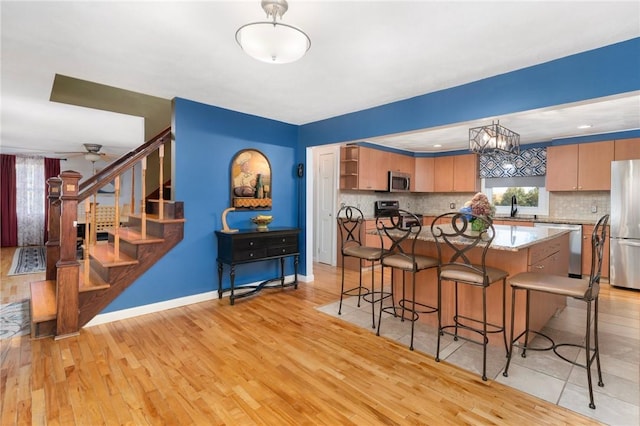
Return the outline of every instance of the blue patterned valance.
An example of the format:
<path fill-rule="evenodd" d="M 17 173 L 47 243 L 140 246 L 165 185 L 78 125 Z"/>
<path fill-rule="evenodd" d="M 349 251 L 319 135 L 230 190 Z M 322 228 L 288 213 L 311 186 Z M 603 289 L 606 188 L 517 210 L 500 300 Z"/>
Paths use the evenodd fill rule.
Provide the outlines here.
<path fill-rule="evenodd" d="M 529 148 L 521 151 L 520 155 L 512 155 L 508 156 L 499 154 L 481 154 L 479 159 L 480 169 L 480 177 L 483 178 L 543 176 L 546 175 L 546 148 Z M 507 163 L 511 164 L 515 167 L 504 167 Z"/>

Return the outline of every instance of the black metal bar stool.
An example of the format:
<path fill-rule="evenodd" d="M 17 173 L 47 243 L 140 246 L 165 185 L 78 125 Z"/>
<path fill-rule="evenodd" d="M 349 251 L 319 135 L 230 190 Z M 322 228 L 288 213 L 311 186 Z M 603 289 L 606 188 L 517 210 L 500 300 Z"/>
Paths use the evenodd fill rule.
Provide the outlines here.
<path fill-rule="evenodd" d="M 375 287 L 374 270 L 376 262 L 380 261 L 385 251 L 382 247 L 373 247 L 367 246 L 362 243 L 362 235 L 364 231 L 364 217 L 362 211 L 356 207 L 352 206 L 344 206 L 338 212 L 336 216 L 341 239 L 342 273 L 341 290 L 338 314 L 341 315 L 342 304 L 344 296 L 358 296 L 358 301 L 357 306 L 360 307 L 361 298 L 372 305 L 372 328 L 375 328 L 375 303 L 380 302 L 389 295 L 381 290 L 376 292 Z M 344 261 L 346 257 L 352 257 L 358 259 L 359 265 L 359 285 L 345 290 L 345 263 Z M 364 286 L 362 280 L 362 261 L 371 262 L 371 289 Z"/>
<path fill-rule="evenodd" d="M 413 350 L 414 332 L 414 326 L 419 317 L 419 313 L 433 313 L 438 312 L 439 308 L 422 303 L 416 302 L 416 272 L 431 268 L 437 268 L 438 262 L 436 258 L 415 254 L 416 240 L 422 229 L 421 220 L 415 215 L 404 210 L 400 209 L 392 211 L 389 217 L 377 219 L 376 226 L 379 231 L 381 239 L 386 236 L 391 242 L 391 246 L 388 252 L 382 256 L 382 266 L 402 270 L 402 297 L 398 302 L 397 307 L 393 301 L 394 277 L 393 271 L 391 285 L 392 305 L 380 309 L 377 334 L 379 336 L 382 317 L 382 312 L 390 313 L 397 317 L 399 309 L 402 320 L 404 321 L 406 312 L 411 312 L 411 333 L 410 350 Z M 405 293 L 405 283 L 406 273 L 411 273 L 411 284 L 412 294 L 408 300 Z"/>
<path fill-rule="evenodd" d="M 439 362 L 441 335 L 448 334 L 454 336 L 454 340 L 463 339 L 483 346 L 483 357 L 482 380 L 487 381 L 486 364 L 488 335 L 492 333 L 502 333 L 504 341 L 505 349 L 508 354 L 508 348 L 505 329 L 505 301 L 506 279 L 508 272 L 495 268 L 487 266 L 485 261 L 486 255 L 495 235 L 495 229 L 489 220 L 484 217 L 471 214 L 454 212 L 441 215 L 434 219 L 431 226 L 431 231 L 435 239 L 438 252 L 439 267 L 438 280 L 438 293 L 440 298 L 442 293 L 441 287 L 444 280 L 454 282 L 455 304 L 455 311 L 452 324 L 442 325 L 441 313 L 438 314 L 438 337 L 436 361 Z M 482 318 L 473 318 L 459 313 L 458 289 L 459 283 L 482 288 Z M 492 284 L 502 280 L 502 301 L 501 324 L 495 324 L 487 322 L 487 288 Z M 480 335 L 480 341 L 458 334 L 459 329 L 468 330 Z M 469 258 L 469 253 L 475 249 L 480 250 L 480 263 L 473 264 Z M 474 232 L 473 227 L 481 229 Z"/>
<path fill-rule="evenodd" d="M 508 357 L 503 376 L 507 377 L 514 345 L 522 349 L 521 357 L 526 357 L 526 350 L 546 351 L 551 350 L 560 358 L 574 365 L 586 368 L 590 401 L 589 407 L 595 410 L 591 373 L 592 362 L 596 362 L 598 377 L 598 386 L 603 387 L 598 344 L 598 305 L 599 287 L 603 254 L 603 249 L 606 239 L 606 227 L 610 215 L 604 215 L 598 221 L 592 233 L 592 254 L 590 275 L 589 279 L 578 279 L 537 272 L 527 272 L 518 274 L 509 279 L 512 290 L 512 299 L 510 345 Z M 586 302 L 586 319 L 584 344 L 564 343 L 556 343 L 548 336 L 540 332 L 529 329 L 530 293 L 535 291 L 570 297 Z M 525 329 L 514 338 L 514 325 L 516 292 L 525 290 L 526 299 L 525 306 Z M 585 364 L 577 363 L 560 354 L 559 349 L 567 346 L 580 348 L 585 350 Z M 534 334 L 544 339 L 548 345 L 535 347 L 530 346 L 529 335 Z M 593 302 L 593 348 L 591 344 L 591 306 Z M 523 344 L 517 341 L 524 337 Z"/>

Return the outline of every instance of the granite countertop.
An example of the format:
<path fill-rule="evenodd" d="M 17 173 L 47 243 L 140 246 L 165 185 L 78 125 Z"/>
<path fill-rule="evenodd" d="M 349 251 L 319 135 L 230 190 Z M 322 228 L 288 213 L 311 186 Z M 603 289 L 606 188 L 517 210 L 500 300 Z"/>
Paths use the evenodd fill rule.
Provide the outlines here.
<path fill-rule="evenodd" d="M 493 225 L 496 232 L 495 237 L 491 245 L 491 249 L 510 251 L 518 251 L 557 237 L 570 231 L 566 229 L 548 228 L 538 228 L 523 226 L 499 225 Z M 432 234 L 430 227 L 423 227 L 417 239 L 428 242 L 436 242 Z M 443 229 L 450 228 L 450 225 L 442 225 Z M 372 230 L 368 232 L 375 235 L 377 230 Z"/>
<path fill-rule="evenodd" d="M 595 225 L 600 217 L 601 216 L 596 217 L 592 219 L 570 219 L 564 218 L 542 217 L 536 217 L 528 215 L 521 216 L 511 217 L 507 215 L 496 215 L 493 220 L 505 220 L 519 222 L 547 223 L 560 224 L 589 225 Z M 423 213 L 424 216 L 438 216 L 441 212 L 437 214 L 431 213 Z"/>

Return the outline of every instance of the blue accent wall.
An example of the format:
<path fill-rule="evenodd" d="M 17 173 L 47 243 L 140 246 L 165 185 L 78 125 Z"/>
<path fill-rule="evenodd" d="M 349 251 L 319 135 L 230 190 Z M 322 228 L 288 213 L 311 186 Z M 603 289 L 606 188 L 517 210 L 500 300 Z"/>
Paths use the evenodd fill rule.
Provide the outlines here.
<path fill-rule="evenodd" d="M 177 98 L 174 102 L 174 144 L 175 180 L 171 183 L 177 199 L 184 202 L 186 220 L 183 240 L 103 311 L 108 312 L 211 291 L 217 289 L 217 242 L 214 231 L 222 228 L 221 213 L 230 206 L 230 179 L 231 161 L 238 151 L 249 148 L 260 150 L 269 160 L 272 170 L 272 187 L 273 209 L 269 212 L 244 211 L 230 212 L 227 217 L 230 228 L 252 228 L 250 218 L 260 213 L 274 215 L 272 226 L 297 226 L 298 214 L 297 186 L 299 181 L 295 173 L 298 131 L 296 126 Z M 279 275 L 279 262 L 271 261 L 237 266 L 236 273 L 236 285 L 257 281 Z M 290 258 L 286 264 L 286 274 L 293 274 L 293 264 Z M 228 269 L 225 267 L 224 286 L 229 286 Z"/>
<path fill-rule="evenodd" d="M 175 180 L 172 185 L 177 200 L 184 201 L 186 222 L 184 240 L 109 306 L 106 312 L 217 290 L 216 242 L 214 230 L 221 228 L 220 213 L 230 205 L 229 183 L 231 158 L 241 149 L 252 148 L 262 151 L 271 161 L 273 181 L 273 226 L 296 226 L 305 214 L 306 196 L 303 180 L 296 177 L 296 164 L 305 163 L 307 147 L 339 142 L 361 140 L 371 137 L 413 130 L 625 93 L 640 90 L 640 37 L 630 40 L 467 84 L 393 103 L 301 126 L 296 126 L 178 98 L 174 100 L 175 166 Z M 236 280 L 240 284 L 262 280 L 277 273 L 276 264 L 261 263 L 239 267 Z M 231 212 L 228 217 L 230 227 L 242 228 L 250 226 L 249 218 L 256 214 L 249 212 Z M 303 228 L 301 238 L 300 272 L 307 273 L 305 246 L 306 232 Z M 555 141 L 551 144 L 573 143 L 614 138 L 609 135 L 570 141 Z M 619 134 L 631 137 L 639 133 L 634 131 Z M 289 262 L 286 273 L 292 273 L 292 266 Z M 228 273 L 224 283 L 228 286 Z"/>

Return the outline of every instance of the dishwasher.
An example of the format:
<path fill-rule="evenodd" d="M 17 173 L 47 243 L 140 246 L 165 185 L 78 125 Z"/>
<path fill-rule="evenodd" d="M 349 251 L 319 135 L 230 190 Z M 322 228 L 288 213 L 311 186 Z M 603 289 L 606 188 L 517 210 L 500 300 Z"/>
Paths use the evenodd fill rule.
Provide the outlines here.
<path fill-rule="evenodd" d="M 582 278 L 582 226 L 580 225 L 565 224 L 545 223 L 534 223 L 534 227 L 541 227 L 554 228 L 567 229 L 571 231 L 569 237 L 569 247 L 570 251 L 569 260 L 569 277 L 576 278 Z"/>

